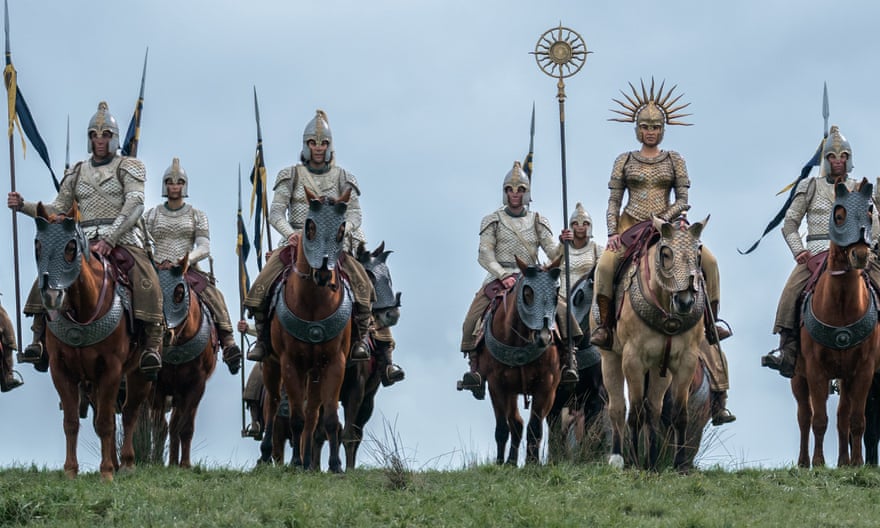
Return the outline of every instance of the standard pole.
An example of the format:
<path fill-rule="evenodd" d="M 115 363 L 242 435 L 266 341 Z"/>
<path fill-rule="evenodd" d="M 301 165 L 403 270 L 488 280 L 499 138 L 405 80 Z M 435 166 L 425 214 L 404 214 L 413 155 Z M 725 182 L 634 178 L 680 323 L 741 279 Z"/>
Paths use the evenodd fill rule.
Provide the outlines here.
<path fill-rule="evenodd" d="M 557 84 L 558 90 L 557 96 L 559 103 L 561 155 L 561 171 L 562 193 L 563 222 L 567 223 L 568 215 L 566 146 L 565 131 L 565 109 L 564 105 L 565 97 L 564 82 L 560 76 Z M 570 255 L 569 250 L 570 244 L 568 240 L 563 240 L 564 263 L 565 283 L 566 283 L 565 294 L 566 304 L 565 325 L 567 329 L 567 346 L 571 354 L 575 353 L 573 342 L 571 323 L 571 295 L 570 272 Z"/>

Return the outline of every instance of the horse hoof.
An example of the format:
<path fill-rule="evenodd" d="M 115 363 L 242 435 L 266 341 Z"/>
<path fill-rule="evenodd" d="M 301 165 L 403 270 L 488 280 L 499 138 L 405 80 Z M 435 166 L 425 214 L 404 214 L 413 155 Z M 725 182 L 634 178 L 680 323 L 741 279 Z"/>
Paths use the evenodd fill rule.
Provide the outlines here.
<path fill-rule="evenodd" d="M 617 469 L 623 469 L 624 465 L 624 460 L 622 456 L 618 454 L 614 454 L 609 457 L 609 462 L 608 460 L 609 465 Z"/>

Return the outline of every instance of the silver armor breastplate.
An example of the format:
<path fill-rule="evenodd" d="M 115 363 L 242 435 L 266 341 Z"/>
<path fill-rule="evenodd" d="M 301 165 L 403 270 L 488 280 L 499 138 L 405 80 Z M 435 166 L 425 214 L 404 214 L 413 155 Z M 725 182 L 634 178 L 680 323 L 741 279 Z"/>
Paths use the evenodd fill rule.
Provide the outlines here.
<path fill-rule="evenodd" d="M 88 239 L 102 238 L 110 234 L 112 225 L 120 213 L 125 202 L 125 192 L 118 176 L 119 165 L 125 158 L 118 156 L 105 165 L 94 167 L 89 161 L 81 162 L 74 192 L 81 215 L 80 221 Z M 144 247 L 144 235 L 139 225 L 135 225 L 127 232 L 121 235 L 118 241 L 119 244 Z"/>
<path fill-rule="evenodd" d="M 197 233 L 204 233 L 200 236 L 206 236 L 207 226 L 199 226 L 195 212 L 190 204 L 186 204 L 178 210 L 171 210 L 163 205 L 159 205 L 147 213 L 146 217 L 148 229 L 155 242 L 154 257 L 157 264 L 166 261 L 174 263 L 188 254 L 193 249 Z"/>
<path fill-rule="evenodd" d="M 831 214 L 834 197 L 833 185 L 828 183 L 824 178 L 816 178 L 814 195 L 807 207 L 806 216 L 807 232 L 806 247 L 811 253 L 815 254 L 829 249 L 829 219 Z"/>
<path fill-rule="evenodd" d="M 535 213 L 530 211 L 521 217 L 511 217 L 501 210 L 496 213 L 499 218 L 495 225 L 495 241 L 494 248 L 480 248 L 494 251 L 495 260 L 507 273 L 520 273 L 515 261 L 516 256 L 530 265 L 536 265 L 540 243 L 536 227 L 536 220 Z M 484 285 L 496 278 L 493 274 L 489 273 L 484 281 Z"/>

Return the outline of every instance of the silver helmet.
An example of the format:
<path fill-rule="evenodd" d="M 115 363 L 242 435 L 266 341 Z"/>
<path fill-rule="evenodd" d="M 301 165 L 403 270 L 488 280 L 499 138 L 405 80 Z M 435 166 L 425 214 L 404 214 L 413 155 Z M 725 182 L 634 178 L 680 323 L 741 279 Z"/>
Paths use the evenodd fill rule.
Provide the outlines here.
<path fill-rule="evenodd" d="M 592 230 L 593 230 L 591 217 L 580 202 L 578 202 L 569 220 L 569 228 L 576 222 L 583 224 L 586 223 L 588 225 L 586 234 L 587 238 L 592 238 Z"/>
<path fill-rule="evenodd" d="M 822 164 L 826 163 L 828 155 L 833 154 L 838 157 L 845 153 L 848 155 L 846 166 L 846 173 L 849 174 L 853 168 L 853 156 L 850 144 L 846 138 L 841 134 L 837 125 L 832 125 L 827 138 L 825 139 L 822 154 Z"/>
<path fill-rule="evenodd" d="M 101 101 L 98 106 L 97 112 L 93 115 L 89 123 L 87 134 L 87 151 L 92 154 L 92 141 L 88 136 L 94 131 L 99 137 L 106 131 L 111 131 L 112 137 L 109 146 L 109 151 L 114 154 L 119 148 L 119 131 L 117 122 L 113 115 L 109 113 L 108 106 L 105 101 Z"/>
<path fill-rule="evenodd" d="M 515 161 L 511 170 L 505 176 L 502 187 L 502 202 L 505 207 L 509 205 L 506 192 L 508 188 L 512 189 L 516 189 L 524 186 L 525 190 L 523 197 L 523 205 L 527 207 L 531 201 L 530 188 L 530 180 L 523 171 L 520 161 Z"/>
<path fill-rule="evenodd" d="M 185 171 L 180 167 L 179 158 L 175 157 L 173 160 L 172 165 L 166 169 L 162 179 L 162 197 L 166 197 L 168 196 L 166 184 L 170 181 L 173 183 L 183 183 L 182 193 L 182 197 L 188 197 L 188 178 Z"/>
<path fill-rule="evenodd" d="M 308 141 L 313 140 L 320 144 L 325 141 L 328 142 L 327 154 L 325 160 L 328 163 L 333 163 L 335 152 L 332 139 L 332 134 L 326 113 L 322 110 L 318 109 L 315 116 L 306 126 L 303 135 L 301 159 L 304 163 L 309 161 L 311 157 L 311 152 L 308 146 Z"/>

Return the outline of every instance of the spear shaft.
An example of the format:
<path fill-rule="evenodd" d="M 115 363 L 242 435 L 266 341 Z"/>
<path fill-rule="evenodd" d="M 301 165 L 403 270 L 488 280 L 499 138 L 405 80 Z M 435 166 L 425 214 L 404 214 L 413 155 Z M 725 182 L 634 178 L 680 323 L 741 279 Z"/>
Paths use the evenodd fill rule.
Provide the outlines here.
<path fill-rule="evenodd" d="M 10 192 L 16 192 L 16 184 L 14 154 L 14 145 L 12 127 L 15 114 L 15 92 L 17 88 L 14 69 L 4 74 L 4 79 L 8 96 L 12 103 L 9 107 L 9 131 L 8 135 L 9 143 L 10 187 Z M 20 263 L 18 234 L 17 211 L 12 210 L 13 249 L 16 310 L 16 321 L 17 343 L 22 344 L 20 273 Z M 10 31 L 9 25 L 8 0 L 4 0 L 5 57 L 7 66 L 11 66 Z"/>

